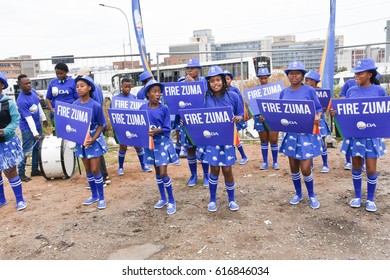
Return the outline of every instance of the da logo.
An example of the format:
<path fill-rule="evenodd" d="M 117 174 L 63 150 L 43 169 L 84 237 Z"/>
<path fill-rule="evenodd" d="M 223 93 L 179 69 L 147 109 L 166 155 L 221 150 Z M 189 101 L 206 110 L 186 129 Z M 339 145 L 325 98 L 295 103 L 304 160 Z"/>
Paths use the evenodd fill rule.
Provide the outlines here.
<path fill-rule="evenodd" d="M 295 121 L 290 121 L 286 119 L 281 119 L 281 124 L 285 126 L 292 125 L 296 125 L 299 124 Z"/>
<path fill-rule="evenodd" d="M 218 132 L 211 132 L 207 130 L 205 130 L 203 131 L 203 135 L 205 138 L 209 138 L 213 136 L 219 136 Z"/>
<path fill-rule="evenodd" d="M 180 101 L 178 104 L 180 108 L 185 108 L 185 102 L 184 101 Z"/>
<path fill-rule="evenodd" d="M 138 135 L 130 132 L 131 131 L 126 131 L 126 133 L 125 134 L 128 139 L 132 139 L 133 138 L 138 137 Z"/>
<path fill-rule="evenodd" d="M 366 123 L 362 121 L 358 121 L 356 125 L 358 129 L 363 130 L 367 128 L 374 127 L 376 127 L 375 123 Z"/>
<path fill-rule="evenodd" d="M 72 128 L 69 124 L 67 125 L 66 125 L 65 129 L 67 133 L 74 132 L 76 132 L 76 129 Z"/>

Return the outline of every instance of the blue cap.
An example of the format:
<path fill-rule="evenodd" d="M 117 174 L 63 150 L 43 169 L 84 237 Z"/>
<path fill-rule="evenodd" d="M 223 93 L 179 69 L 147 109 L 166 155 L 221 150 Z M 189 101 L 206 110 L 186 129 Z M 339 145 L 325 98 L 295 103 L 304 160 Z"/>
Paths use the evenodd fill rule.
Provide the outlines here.
<path fill-rule="evenodd" d="M 309 71 L 306 75 L 305 78 L 308 78 L 313 80 L 317 82 L 317 83 L 321 81 L 320 78 L 320 74 L 315 71 L 311 71 L 313 70 Z"/>
<path fill-rule="evenodd" d="M 351 70 L 352 73 L 357 73 L 371 70 L 375 70 L 378 68 L 376 67 L 375 66 L 375 62 L 374 60 L 369 58 L 364 58 L 366 59 L 359 59 L 356 64 L 354 69 Z"/>
<path fill-rule="evenodd" d="M 234 75 L 227 70 L 224 70 L 224 74 L 225 72 L 226 76 L 231 76 L 229 77 L 233 80 L 234 79 Z"/>
<path fill-rule="evenodd" d="M 270 74 L 268 68 L 259 68 L 258 70 L 257 77 L 265 76 L 269 76 L 268 77 L 272 75 Z"/>
<path fill-rule="evenodd" d="M 149 99 L 147 94 L 151 87 L 155 86 L 156 85 L 160 87 L 162 93 L 164 90 L 164 85 L 161 83 L 160 83 L 153 79 L 153 80 L 148 81 L 145 87 L 145 90 L 144 90 L 146 98 Z"/>
<path fill-rule="evenodd" d="M 139 78 L 142 83 L 143 82 L 152 77 L 153 77 L 151 73 L 149 71 L 145 71 L 143 72 L 139 75 Z"/>
<path fill-rule="evenodd" d="M 208 80 L 209 79 L 212 77 L 216 76 L 221 75 L 225 77 L 227 75 L 222 71 L 221 67 L 217 66 L 211 66 L 209 69 L 208 74 L 205 78 Z"/>
<path fill-rule="evenodd" d="M 178 82 L 181 82 L 185 80 L 186 78 L 183 76 L 181 76 L 178 80 Z"/>
<path fill-rule="evenodd" d="M 4 84 L 4 88 L 3 89 L 9 88 L 8 87 L 8 85 L 7 78 L 4 73 L 0 72 L 0 81 Z"/>
<path fill-rule="evenodd" d="M 284 70 L 284 71 L 287 76 L 289 72 L 292 71 L 300 71 L 305 75 L 307 71 L 306 71 L 304 66 L 303 63 L 297 60 L 295 60 L 289 64 L 288 68 Z"/>
<path fill-rule="evenodd" d="M 80 80 L 82 80 L 86 82 L 87 84 L 91 86 L 92 90 L 93 93 L 95 90 L 95 84 L 91 77 L 84 75 L 86 76 L 78 76 L 75 80 L 75 84 Z"/>
<path fill-rule="evenodd" d="M 187 68 L 202 68 L 202 66 L 200 64 L 199 60 L 195 58 L 191 58 L 193 59 L 189 59 L 188 64 L 184 67 Z"/>

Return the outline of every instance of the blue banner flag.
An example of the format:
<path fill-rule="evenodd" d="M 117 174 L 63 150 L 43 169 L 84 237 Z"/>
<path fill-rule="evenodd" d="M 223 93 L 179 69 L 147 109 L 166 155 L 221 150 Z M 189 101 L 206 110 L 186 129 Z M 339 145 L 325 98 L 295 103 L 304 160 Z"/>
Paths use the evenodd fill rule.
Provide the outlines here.
<path fill-rule="evenodd" d="M 319 100 L 319 101 L 323 108 L 330 109 L 331 102 L 331 90 L 329 89 L 319 88 L 315 88 L 316 94 L 317 92 L 317 96 Z"/>
<path fill-rule="evenodd" d="M 339 127 L 342 132 L 344 137 L 351 137 L 362 138 L 371 137 L 390 138 L 390 97 L 374 97 L 370 98 L 342 99 L 332 99 L 333 109 L 337 111 L 335 117 Z"/>
<path fill-rule="evenodd" d="M 315 110 L 314 101 L 310 100 L 277 100 L 257 99 L 257 101 L 260 113 L 264 118 L 266 123 L 272 131 L 294 132 L 299 133 L 305 133 L 318 134 L 318 127 L 314 125 L 314 121 L 316 112 Z"/>
<path fill-rule="evenodd" d="M 132 0 L 132 7 L 133 23 L 137 40 L 139 52 L 143 67 L 145 71 L 151 72 L 150 66 L 147 59 L 147 55 L 143 28 L 141 11 L 140 7 L 139 0 Z"/>
<path fill-rule="evenodd" d="M 83 145 L 87 137 L 89 137 L 89 133 L 92 115 L 92 109 L 63 102 L 56 101 L 55 112 L 56 132 L 58 137 Z"/>
<path fill-rule="evenodd" d="M 137 110 L 115 109 L 108 109 L 110 120 L 116 135 L 120 144 L 130 146 L 142 147 L 149 148 L 149 135 L 148 133 L 150 125 L 148 116 L 147 111 L 143 110 Z"/>
<path fill-rule="evenodd" d="M 203 82 L 174 82 L 170 83 L 164 83 L 163 97 L 168 107 L 171 114 L 179 114 L 179 109 L 199 108 L 203 107 L 205 90 L 205 86 Z"/>
<path fill-rule="evenodd" d="M 330 16 L 328 28 L 327 35 L 324 48 L 320 65 L 319 73 L 321 77 L 321 81 L 320 83 L 321 87 L 331 89 L 333 95 L 334 78 L 335 56 L 335 27 L 336 5 L 336 0 L 330 0 Z"/>
<path fill-rule="evenodd" d="M 258 105 L 256 99 L 260 98 L 261 99 L 279 99 L 280 93 L 283 90 L 284 86 L 283 82 L 276 82 L 274 83 L 270 83 L 265 85 L 261 85 L 246 89 L 244 89 L 244 95 L 247 102 L 249 106 L 249 109 L 252 115 L 256 115 L 260 114 L 259 111 Z"/>
<path fill-rule="evenodd" d="M 184 124 L 184 128 L 192 143 L 203 146 L 212 145 L 212 146 L 219 145 L 234 145 L 235 141 L 235 125 L 232 121 L 233 117 L 233 113 L 231 107 L 214 107 L 212 108 L 182 109 L 179 112 Z"/>

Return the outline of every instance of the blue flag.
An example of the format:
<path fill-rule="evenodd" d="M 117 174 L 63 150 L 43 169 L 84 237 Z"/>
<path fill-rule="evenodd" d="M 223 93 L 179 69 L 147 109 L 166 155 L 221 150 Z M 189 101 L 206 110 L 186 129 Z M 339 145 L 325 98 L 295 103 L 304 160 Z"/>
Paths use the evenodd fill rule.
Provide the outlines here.
<path fill-rule="evenodd" d="M 141 11 L 140 7 L 139 0 L 132 0 L 132 8 L 133 22 L 139 50 L 140 56 L 144 70 L 149 72 L 151 73 L 150 65 L 149 64 L 147 59 L 147 55 L 145 42 L 143 28 Z"/>

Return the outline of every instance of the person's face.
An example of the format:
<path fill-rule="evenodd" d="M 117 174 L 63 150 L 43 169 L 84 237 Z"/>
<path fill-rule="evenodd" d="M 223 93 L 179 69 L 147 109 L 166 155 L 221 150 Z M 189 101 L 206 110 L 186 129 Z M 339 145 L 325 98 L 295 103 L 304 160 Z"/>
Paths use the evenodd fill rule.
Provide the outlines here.
<path fill-rule="evenodd" d="M 1 93 L 5 86 L 5 85 L 0 79 L 0 93 Z"/>
<path fill-rule="evenodd" d="M 27 77 L 23 78 L 22 78 L 20 82 L 20 87 L 23 92 L 28 93 L 31 91 L 32 85 L 31 80 Z"/>
<path fill-rule="evenodd" d="M 318 87 L 317 86 L 317 82 L 314 80 L 310 78 L 305 78 L 305 84 L 314 88 Z"/>
<path fill-rule="evenodd" d="M 261 76 L 259 77 L 260 85 L 264 85 L 268 84 L 269 78 L 268 76 Z"/>
<path fill-rule="evenodd" d="M 131 83 L 129 82 L 124 82 L 122 85 L 122 93 L 126 96 L 130 94 L 131 88 Z"/>
<path fill-rule="evenodd" d="M 161 99 L 162 94 L 160 86 L 156 85 L 150 88 L 147 94 L 148 96 L 149 102 L 154 103 L 154 104 L 159 103 L 160 97 Z"/>
<path fill-rule="evenodd" d="M 228 86 L 229 87 L 230 87 L 232 80 L 230 76 L 228 75 L 227 74 L 225 78 Z"/>
<path fill-rule="evenodd" d="M 368 83 L 369 82 L 372 75 L 373 74 L 367 71 L 365 71 L 361 72 L 355 73 L 355 80 L 358 85 L 364 85 Z"/>
<path fill-rule="evenodd" d="M 92 88 L 87 82 L 83 80 L 78 80 L 76 84 L 76 90 L 80 97 L 85 97 L 83 96 L 89 95 L 89 93 Z"/>
<path fill-rule="evenodd" d="M 222 91 L 223 85 L 223 81 L 221 76 L 219 75 L 217 76 L 211 77 L 209 80 L 211 90 L 215 93 L 218 93 Z"/>
<path fill-rule="evenodd" d="M 301 71 L 297 70 L 293 70 L 288 72 L 288 78 L 292 86 L 293 85 L 298 85 L 302 83 L 303 79 L 303 73 Z"/>
<path fill-rule="evenodd" d="M 59 69 L 55 69 L 56 77 L 60 80 L 65 80 L 67 76 L 67 72 Z"/>
<path fill-rule="evenodd" d="M 186 71 L 187 75 L 188 75 L 194 79 L 196 79 L 199 75 L 200 71 L 199 73 L 200 69 L 199 68 L 193 67 L 188 67 L 190 68 L 186 68 Z"/>

